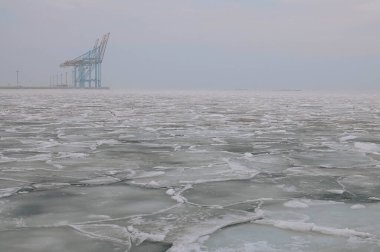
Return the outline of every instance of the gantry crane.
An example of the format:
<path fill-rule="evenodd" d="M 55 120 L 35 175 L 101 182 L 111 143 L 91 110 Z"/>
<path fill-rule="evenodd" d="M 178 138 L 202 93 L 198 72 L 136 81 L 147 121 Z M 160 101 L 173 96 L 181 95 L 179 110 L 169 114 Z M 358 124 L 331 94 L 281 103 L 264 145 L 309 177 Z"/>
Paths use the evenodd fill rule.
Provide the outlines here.
<path fill-rule="evenodd" d="M 72 82 L 76 88 L 102 88 L 101 77 L 101 64 L 103 60 L 108 41 L 109 39 L 110 33 L 106 33 L 108 34 L 103 35 L 101 39 L 97 39 L 93 48 L 93 49 L 78 57 L 72 60 L 66 61 L 59 66 L 61 67 L 73 67 Z"/>

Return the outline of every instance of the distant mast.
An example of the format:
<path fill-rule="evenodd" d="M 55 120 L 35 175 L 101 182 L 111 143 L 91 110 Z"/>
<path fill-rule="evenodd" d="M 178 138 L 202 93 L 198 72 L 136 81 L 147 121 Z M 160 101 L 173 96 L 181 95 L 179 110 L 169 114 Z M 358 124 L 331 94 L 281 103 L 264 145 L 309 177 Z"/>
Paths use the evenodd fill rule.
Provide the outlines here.
<path fill-rule="evenodd" d="M 16 70 L 16 85 L 18 88 L 19 84 L 19 70 Z"/>
<path fill-rule="evenodd" d="M 72 60 L 66 61 L 59 66 L 62 67 L 73 67 L 72 78 L 73 78 L 72 82 L 75 88 L 102 88 L 101 77 L 101 64 L 103 60 L 108 41 L 109 39 L 110 33 L 106 33 L 108 34 L 103 35 L 101 39 L 97 39 L 93 48 L 93 49 L 78 57 Z M 67 84 L 67 78 L 66 80 L 66 86 Z"/>

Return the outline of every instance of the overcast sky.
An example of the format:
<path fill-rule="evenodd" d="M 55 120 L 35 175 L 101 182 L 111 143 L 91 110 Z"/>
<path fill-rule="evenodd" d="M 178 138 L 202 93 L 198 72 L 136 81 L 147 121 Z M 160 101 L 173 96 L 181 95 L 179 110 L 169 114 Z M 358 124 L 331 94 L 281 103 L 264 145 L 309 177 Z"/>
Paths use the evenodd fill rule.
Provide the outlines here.
<path fill-rule="evenodd" d="M 348 89 L 380 89 L 380 0 L 0 0 L 0 85 L 15 84 L 16 69 L 20 70 L 20 81 L 25 85 L 48 85 L 50 76 L 65 70 L 59 69 L 58 65 L 87 51 L 92 47 L 97 37 L 107 32 L 112 33 L 103 64 L 103 84 L 121 88 L 134 89 Z"/>

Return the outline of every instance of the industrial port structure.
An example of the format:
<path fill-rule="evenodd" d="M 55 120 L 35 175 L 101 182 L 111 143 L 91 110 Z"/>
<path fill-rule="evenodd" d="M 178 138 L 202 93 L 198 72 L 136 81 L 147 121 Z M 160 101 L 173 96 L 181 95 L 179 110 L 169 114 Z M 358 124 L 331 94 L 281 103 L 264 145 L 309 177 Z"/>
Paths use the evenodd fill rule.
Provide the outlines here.
<path fill-rule="evenodd" d="M 93 48 L 87 52 L 76 58 L 71 60 L 68 60 L 61 64 L 60 63 L 60 68 L 73 67 L 72 76 L 72 82 L 74 88 L 102 88 L 101 76 L 101 67 L 109 38 L 111 33 L 106 33 L 108 34 L 103 35 L 101 39 L 97 39 Z"/>

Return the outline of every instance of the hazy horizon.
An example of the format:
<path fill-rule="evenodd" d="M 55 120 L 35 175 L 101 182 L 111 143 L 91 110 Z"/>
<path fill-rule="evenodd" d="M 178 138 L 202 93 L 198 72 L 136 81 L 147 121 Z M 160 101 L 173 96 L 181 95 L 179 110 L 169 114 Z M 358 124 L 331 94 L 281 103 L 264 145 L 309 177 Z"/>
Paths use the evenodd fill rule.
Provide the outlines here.
<path fill-rule="evenodd" d="M 187 0 L 183 1 L 165 0 L 160 1 L 146 0 L 135 1 L 65 0 L 50 1 L 44 0 L 3 0 L 0 4 L 0 31 L 2 35 L 0 46 L 4 48 L 0 62 L 0 86 L 16 85 L 16 70 L 20 70 L 20 85 L 49 85 L 49 77 L 71 70 L 59 68 L 59 64 L 66 60 L 72 59 L 91 49 L 96 39 L 106 32 L 112 32 L 103 65 L 103 84 L 114 89 L 232 90 L 236 89 L 263 90 L 299 89 L 306 90 L 378 90 L 380 86 L 380 32 L 380 2 L 373 0 L 356 1 L 352 0 L 315 0 L 305 1 L 297 0 L 213 1 Z"/>

